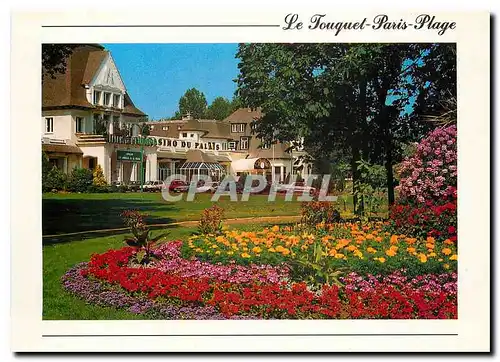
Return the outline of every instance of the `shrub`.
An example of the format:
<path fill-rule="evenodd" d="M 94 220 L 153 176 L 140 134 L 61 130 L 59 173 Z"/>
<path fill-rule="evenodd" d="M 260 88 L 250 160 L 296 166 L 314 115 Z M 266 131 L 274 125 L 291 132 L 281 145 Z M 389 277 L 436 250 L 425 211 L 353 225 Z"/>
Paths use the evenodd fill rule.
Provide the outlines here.
<path fill-rule="evenodd" d="M 398 188 L 400 198 L 399 203 L 405 204 L 409 203 L 422 205 L 429 200 L 436 202 L 451 196 L 456 192 L 457 180 L 457 156 L 456 133 L 456 125 L 437 128 L 419 143 L 413 156 L 406 159 L 402 162 L 400 170 L 401 178 Z"/>
<path fill-rule="evenodd" d="M 107 184 L 106 180 L 103 173 L 102 167 L 98 164 L 95 169 L 93 173 L 93 185 L 98 186 L 106 186 Z"/>
<path fill-rule="evenodd" d="M 55 166 L 48 172 L 48 173 L 45 179 L 45 184 L 43 185 L 44 191 L 50 191 L 55 190 L 59 191 L 64 189 L 66 185 L 66 180 L 67 178 L 65 174 L 59 169 Z"/>
<path fill-rule="evenodd" d="M 390 223 L 393 230 L 417 237 L 426 237 L 430 236 L 442 240 L 450 239 L 455 242 L 457 239 L 457 201 L 455 200 L 444 203 L 434 205 L 432 201 L 428 201 L 424 206 L 418 207 L 411 205 L 394 205 L 390 210 Z"/>
<path fill-rule="evenodd" d="M 68 183 L 67 187 L 69 191 L 76 192 L 87 192 L 89 186 L 92 185 L 93 180 L 92 171 L 88 169 L 75 167 L 71 173 Z"/>
<path fill-rule="evenodd" d="M 323 201 L 310 201 L 308 202 L 303 202 L 301 206 L 301 223 L 308 227 L 314 227 L 318 224 L 322 223 L 329 224 L 340 221 L 340 212 L 336 210 L 334 206 L 331 202 Z"/>
<path fill-rule="evenodd" d="M 224 210 L 215 204 L 213 206 L 204 210 L 201 218 L 199 222 L 198 229 L 201 234 L 219 234 L 222 230 L 222 219 L 224 215 Z"/>

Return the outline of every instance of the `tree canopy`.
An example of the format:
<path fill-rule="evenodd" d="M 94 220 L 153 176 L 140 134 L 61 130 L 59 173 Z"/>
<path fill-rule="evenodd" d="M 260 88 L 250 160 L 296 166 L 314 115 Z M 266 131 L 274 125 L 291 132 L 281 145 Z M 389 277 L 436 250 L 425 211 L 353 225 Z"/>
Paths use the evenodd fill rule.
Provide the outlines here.
<path fill-rule="evenodd" d="M 179 103 L 179 110 L 181 117 L 189 113 L 193 118 L 203 118 L 206 112 L 207 108 L 207 101 L 204 93 L 195 88 L 191 88 L 186 91 L 184 95 L 180 98 Z"/>
<path fill-rule="evenodd" d="M 335 162 L 346 161 L 350 163 L 354 179 L 359 178 L 357 165 L 361 159 L 385 165 L 390 203 L 394 201 L 394 180 L 391 167 L 402 157 L 401 145 L 419 139 L 432 125 L 428 122 L 422 121 L 423 115 L 440 112 L 439 100 L 456 95 L 456 66 L 454 45 L 446 44 L 240 44 L 237 55 L 240 60 L 237 93 L 242 102 L 253 108 L 261 107 L 264 115 L 256 125 L 258 136 L 265 138 L 272 134 L 283 142 L 303 137 L 306 150 L 317 160 L 336 158 Z"/>

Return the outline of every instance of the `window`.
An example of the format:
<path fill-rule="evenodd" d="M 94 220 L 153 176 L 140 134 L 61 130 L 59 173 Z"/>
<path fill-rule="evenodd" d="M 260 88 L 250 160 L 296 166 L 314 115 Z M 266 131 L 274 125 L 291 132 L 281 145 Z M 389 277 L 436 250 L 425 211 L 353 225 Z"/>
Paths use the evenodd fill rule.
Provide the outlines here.
<path fill-rule="evenodd" d="M 243 150 L 247 150 L 249 147 L 249 137 L 241 137 L 240 140 L 240 149 Z"/>
<path fill-rule="evenodd" d="M 193 138 L 194 138 L 194 134 L 190 134 L 190 137 Z"/>
<path fill-rule="evenodd" d="M 105 106 L 109 106 L 110 104 L 111 93 L 106 93 L 108 92 L 104 93 L 104 104 Z"/>
<path fill-rule="evenodd" d="M 262 138 L 261 140 L 261 148 L 264 149 L 268 149 L 270 148 L 270 144 L 265 142 Z"/>
<path fill-rule="evenodd" d="M 167 126 L 163 126 L 162 129 L 164 131 L 168 131 L 169 127 Z"/>
<path fill-rule="evenodd" d="M 182 137 L 185 138 L 187 138 L 187 133 L 182 133 Z"/>
<path fill-rule="evenodd" d="M 120 96 L 119 94 L 115 94 L 114 96 L 113 94 L 113 107 L 118 108 L 120 107 Z"/>
<path fill-rule="evenodd" d="M 150 128 L 152 130 L 154 130 L 154 125 L 151 125 Z"/>
<path fill-rule="evenodd" d="M 228 149 L 231 150 L 236 150 L 236 142 L 234 141 L 230 141 L 232 142 L 228 142 Z"/>
<path fill-rule="evenodd" d="M 75 126 L 76 133 L 83 133 L 83 131 L 84 119 L 81 117 L 76 117 L 75 123 L 76 121 L 76 128 Z"/>
<path fill-rule="evenodd" d="M 245 124 L 232 124 L 231 127 L 231 132 L 234 133 L 244 133 L 245 131 Z"/>
<path fill-rule="evenodd" d="M 53 118 L 51 117 L 47 118 L 45 118 L 45 132 L 48 133 L 53 133 Z"/>
<path fill-rule="evenodd" d="M 101 92 L 99 91 L 94 91 L 93 96 L 94 96 L 93 99 L 93 103 L 96 104 L 100 104 Z"/>

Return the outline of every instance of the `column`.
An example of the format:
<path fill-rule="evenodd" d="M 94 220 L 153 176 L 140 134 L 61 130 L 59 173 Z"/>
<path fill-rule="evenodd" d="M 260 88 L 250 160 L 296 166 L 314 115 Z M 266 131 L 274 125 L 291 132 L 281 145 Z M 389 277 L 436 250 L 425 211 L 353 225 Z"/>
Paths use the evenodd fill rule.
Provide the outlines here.
<path fill-rule="evenodd" d="M 118 163 L 118 181 L 121 182 L 124 180 L 123 173 L 123 162 L 121 161 L 117 161 Z"/>
<path fill-rule="evenodd" d="M 149 154 L 150 164 L 150 180 L 156 181 L 157 179 L 158 181 L 158 167 L 157 156 L 156 152 Z"/>
<path fill-rule="evenodd" d="M 284 167 L 282 166 L 280 166 L 280 181 L 283 182 L 284 180 Z"/>
<path fill-rule="evenodd" d="M 137 173 L 138 164 L 137 162 L 133 162 L 132 165 L 132 171 L 130 181 L 136 181 L 138 180 Z"/>

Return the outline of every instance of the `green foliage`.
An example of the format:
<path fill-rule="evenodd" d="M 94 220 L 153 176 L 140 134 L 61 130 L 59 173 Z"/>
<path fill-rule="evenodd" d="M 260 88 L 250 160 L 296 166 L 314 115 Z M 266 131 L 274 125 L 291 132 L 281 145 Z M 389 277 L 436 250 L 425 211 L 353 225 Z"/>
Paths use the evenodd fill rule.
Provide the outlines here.
<path fill-rule="evenodd" d="M 216 97 L 213 101 L 208 107 L 205 116 L 206 118 L 211 119 L 222 120 L 229 116 L 233 111 L 233 104 L 227 99 L 223 97 Z"/>
<path fill-rule="evenodd" d="M 42 84 L 46 76 L 50 78 L 55 79 L 57 74 L 63 74 L 66 69 L 68 57 L 72 54 L 74 49 L 78 45 L 66 44 L 42 44 Z"/>
<path fill-rule="evenodd" d="M 93 173 L 93 185 L 95 186 L 102 187 L 107 185 L 107 183 L 103 173 L 102 167 L 98 164 L 95 169 Z"/>
<path fill-rule="evenodd" d="M 355 205 L 360 217 L 365 219 L 375 215 L 381 211 L 380 209 L 383 203 L 387 189 L 386 186 L 387 183 L 385 169 L 382 165 L 373 165 L 361 159 L 358 163 L 357 169 L 360 173 L 360 178 L 355 181 L 354 194 L 356 196 L 357 204 Z"/>
<path fill-rule="evenodd" d="M 144 221 L 143 216 L 137 210 L 127 210 L 121 214 L 124 222 L 127 227 L 129 227 L 133 236 L 131 237 L 125 238 L 125 243 L 129 246 L 136 248 L 137 250 L 135 257 L 138 264 L 147 264 L 155 257 L 151 250 L 152 246 L 161 239 L 168 235 L 167 233 L 160 234 L 153 238 L 150 234 L 150 230 Z"/>
<path fill-rule="evenodd" d="M 46 192 L 50 191 L 55 190 L 59 191 L 64 189 L 66 185 L 66 182 L 67 178 L 63 171 L 58 168 L 55 165 L 48 173 L 45 179 L 45 183 L 43 184 L 42 185 L 44 191 Z"/>
<path fill-rule="evenodd" d="M 301 224 L 307 227 L 311 228 L 315 228 L 319 224 L 323 223 L 330 224 L 335 222 L 339 222 L 341 218 L 340 213 L 335 207 L 333 203 L 325 201 L 310 201 L 308 202 L 303 202 L 301 209 Z"/>
<path fill-rule="evenodd" d="M 88 188 L 92 185 L 93 179 L 92 171 L 88 169 L 75 167 L 72 171 L 69 177 L 67 187 L 68 191 L 77 192 L 87 192 Z"/>
<path fill-rule="evenodd" d="M 222 219 L 224 215 L 224 209 L 220 208 L 216 204 L 204 210 L 201 218 L 198 225 L 198 230 L 200 234 L 218 234 L 222 232 Z"/>
<path fill-rule="evenodd" d="M 48 175 L 52 168 L 48 157 L 46 153 L 42 151 L 42 191 L 45 192 L 51 191 L 52 190 L 48 187 L 47 180 Z"/>
<path fill-rule="evenodd" d="M 301 279 L 314 285 L 319 286 L 326 284 L 330 285 L 334 284 L 338 286 L 342 286 L 342 284 L 338 278 L 344 274 L 347 268 L 337 266 L 334 259 L 328 256 L 325 247 L 321 243 L 316 241 L 312 247 L 312 252 L 299 254 L 295 259 L 291 259 L 290 261 L 292 269 L 292 276 L 298 279 Z"/>
<path fill-rule="evenodd" d="M 207 109 L 207 101 L 205 95 L 201 92 L 195 88 L 190 88 L 192 89 L 187 90 L 184 95 L 180 98 L 179 103 L 179 111 L 181 116 L 185 116 L 189 112 L 192 117 L 196 119 L 203 118 Z"/>

